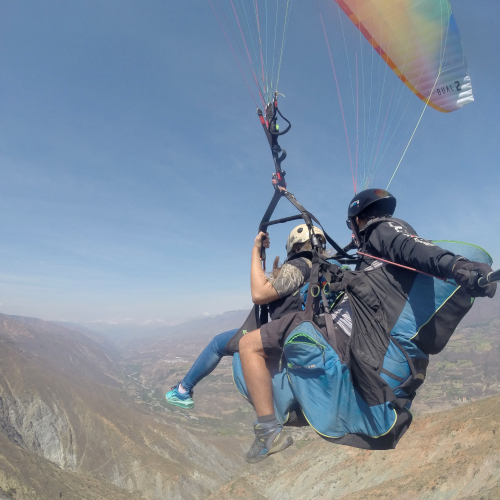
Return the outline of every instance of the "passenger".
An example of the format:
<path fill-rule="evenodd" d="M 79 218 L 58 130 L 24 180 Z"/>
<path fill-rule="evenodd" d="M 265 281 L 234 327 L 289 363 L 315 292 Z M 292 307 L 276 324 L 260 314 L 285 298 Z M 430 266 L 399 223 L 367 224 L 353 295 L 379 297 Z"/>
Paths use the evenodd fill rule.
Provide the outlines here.
<path fill-rule="evenodd" d="M 261 262 L 261 247 L 269 248 L 270 241 L 267 233 L 260 232 L 255 239 L 252 252 L 251 269 L 251 293 L 254 304 L 269 304 L 270 319 L 277 319 L 289 313 L 298 311 L 302 309 L 302 297 L 298 292 L 303 285 L 308 282 L 311 268 L 311 261 L 308 254 L 301 256 L 297 254 L 312 250 L 309 232 L 306 224 L 301 224 L 293 229 L 289 235 L 286 244 L 287 258 L 282 266 L 278 267 L 278 257 L 274 260 L 273 271 L 268 275 L 264 272 Z M 196 385 L 216 368 L 223 356 L 227 356 L 233 354 L 226 350 L 226 345 L 239 330 L 235 329 L 216 335 L 199 356 L 183 379 L 166 394 L 166 402 L 185 409 L 194 408 L 193 390 Z M 318 228 L 314 226 L 314 233 L 324 247 L 326 242 L 323 232 Z"/>

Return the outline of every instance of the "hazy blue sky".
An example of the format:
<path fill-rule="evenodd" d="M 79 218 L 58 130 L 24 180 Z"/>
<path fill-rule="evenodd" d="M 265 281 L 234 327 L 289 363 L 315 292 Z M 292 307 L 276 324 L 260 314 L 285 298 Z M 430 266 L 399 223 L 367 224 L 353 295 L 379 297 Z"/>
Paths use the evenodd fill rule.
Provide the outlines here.
<path fill-rule="evenodd" d="M 0 312 L 74 321 L 166 321 L 248 307 L 250 253 L 258 223 L 271 196 L 272 160 L 248 91 L 207 1 L 0 0 Z M 449 115 L 427 111 L 390 190 L 398 197 L 398 216 L 409 221 L 424 238 L 467 240 L 486 248 L 500 265 L 498 225 L 500 173 L 498 168 L 500 63 L 498 59 L 500 4 L 497 0 L 451 0 L 471 72 L 475 102 Z M 328 231 L 344 244 L 350 236 L 345 224 L 346 206 L 353 193 L 345 141 L 331 68 L 317 13 L 301 0 L 294 1 L 280 83 L 282 109 L 294 126 L 281 142 L 290 154 L 285 166 L 290 190 L 321 220 Z M 291 226 L 273 231 L 270 255 L 285 256 L 284 241 Z M 338 63 L 338 78 L 346 82 L 345 67 Z M 291 214 L 284 203 L 279 215 Z"/>

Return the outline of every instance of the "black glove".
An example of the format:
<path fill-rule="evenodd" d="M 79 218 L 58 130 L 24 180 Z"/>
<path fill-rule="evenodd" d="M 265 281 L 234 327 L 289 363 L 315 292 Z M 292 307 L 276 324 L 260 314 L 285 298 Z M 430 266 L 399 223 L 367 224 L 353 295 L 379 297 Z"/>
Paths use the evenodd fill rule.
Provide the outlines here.
<path fill-rule="evenodd" d="M 463 287 L 471 297 L 488 297 L 492 298 L 495 294 L 497 286 L 496 283 L 489 283 L 483 287 L 478 284 L 479 279 L 486 276 L 493 271 L 491 267 L 486 264 L 472 261 L 460 260 L 455 263 L 453 270 L 453 278 L 458 285 Z"/>

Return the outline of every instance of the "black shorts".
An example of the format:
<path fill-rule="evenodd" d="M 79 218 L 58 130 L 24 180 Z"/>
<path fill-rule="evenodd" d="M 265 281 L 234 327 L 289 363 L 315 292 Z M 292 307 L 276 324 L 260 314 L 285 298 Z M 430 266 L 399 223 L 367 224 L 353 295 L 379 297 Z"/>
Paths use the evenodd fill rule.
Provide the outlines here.
<path fill-rule="evenodd" d="M 287 337 L 297 326 L 306 321 L 310 321 L 310 319 L 306 318 L 305 311 L 300 311 L 295 313 L 291 313 L 261 326 L 260 330 L 261 340 L 266 356 L 271 359 L 277 359 L 281 357 L 283 350 L 284 343 Z M 346 357 L 349 349 L 350 339 L 336 324 L 333 330 L 329 336 L 325 328 L 314 326 L 320 331 L 327 342 L 334 348 L 341 359 Z"/>
<path fill-rule="evenodd" d="M 291 313 L 261 326 L 260 331 L 261 339 L 264 350 L 267 357 L 272 359 L 281 357 L 283 346 L 287 335 L 300 324 L 305 321 L 304 311 L 300 311 L 295 313 Z"/>

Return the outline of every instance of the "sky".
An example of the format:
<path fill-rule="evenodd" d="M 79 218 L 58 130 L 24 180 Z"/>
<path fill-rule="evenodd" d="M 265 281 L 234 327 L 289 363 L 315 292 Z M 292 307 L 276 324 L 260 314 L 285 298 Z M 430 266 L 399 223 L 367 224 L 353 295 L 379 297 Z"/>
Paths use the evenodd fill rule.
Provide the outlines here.
<path fill-rule="evenodd" d="M 174 323 L 188 318 L 250 307 L 249 274 L 251 250 L 260 220 L 272 195 L 272 159 L 249 92 L 208 1 L 56 0 L 0 1 L 0 309 L 2 313 L 84 323 Z M 449 115 L 427 110 L 389 190 L 398 199 L 397 216 L 408 221 L 425 238 L 467 241 L 485 248 L 500 265 L 500 238 L 498 234 L 498 131 L 500 64 L 498 58 L 500 5 L 496 0 L 450 1 L 459 26 L 473 84 L 475 102 Z M 293 126 L 280 142 L 289 154 L 284 166 L 289 188 L 339 242 L 346 245 L 351 235 L 345 225 L 346 208 L 353 191 L 344 131 L 329 56 L 317 14 L 306 2 L 296 0 L 291 13 L 280 78 L 280 107 Z M 285 257 L 284 242 L 293 225 L 272 229 L 269 256 Z M 339 81 L 346 83 L 347 75 L 338 47 L 331 47 Z M 282 201 L 275 215 L 284 216 L 295 213 Z"/>

